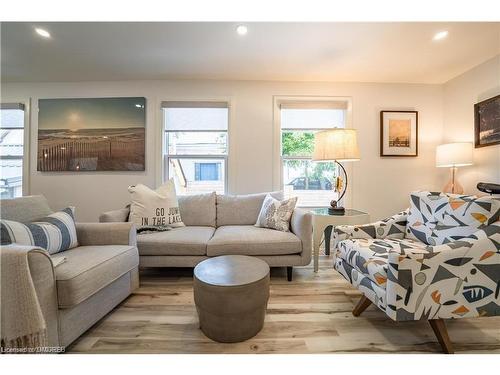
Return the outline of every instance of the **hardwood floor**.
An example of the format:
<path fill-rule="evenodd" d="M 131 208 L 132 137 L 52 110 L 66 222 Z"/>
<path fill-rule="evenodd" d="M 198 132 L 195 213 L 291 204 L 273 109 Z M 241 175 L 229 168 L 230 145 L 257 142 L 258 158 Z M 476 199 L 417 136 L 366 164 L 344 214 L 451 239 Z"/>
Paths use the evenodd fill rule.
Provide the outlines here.
<path fill-rule="evenodd" d="M 293 282 L 287 282 L 285 268 L 271 270 L 271 292 L 264 329 L 256 336 L 245 342 L 233 344 L 219 344 L 205 337 L 198 327 L 198 319 L 193 300 L 191 269 L 149 269 L 141 271 L 141 285 L 139 289 L 68 348 L 67 352 L 76 353 L 362 353 L 441 353 L 441 348 L 430 326 L 426 321 L 398 323 L 393 322 L 374 306 L 370 306 L 360 317 L 354 317 L 351 311 L 361 296 L 332 267 L 332 256 L 321 255 L 320 260 L 320 272 L 315 274 L 311 266 L 294 268 Z M 490 318 L 466 319 L 447 321 L 448 331 L 456 353 L 500 353 L 500 316 Z"/>

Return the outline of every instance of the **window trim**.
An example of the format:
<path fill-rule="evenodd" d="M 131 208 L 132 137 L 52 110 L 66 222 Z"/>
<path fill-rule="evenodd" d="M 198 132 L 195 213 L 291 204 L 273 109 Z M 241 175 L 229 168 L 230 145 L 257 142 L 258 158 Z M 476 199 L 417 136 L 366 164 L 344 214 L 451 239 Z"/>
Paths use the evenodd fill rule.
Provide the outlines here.
<path fill-rule="evenodd" d="M 162 184 L 168 179 L 169 173 L 169 165 L 170 159 L 202 159 L 223 160 L 225 165 L 224 176 L 224 194 L 230 194 L 230 178 L 229 180 L 230 161 L 229 156 L 231 152 L 231 141 L 230 143 L 232 116 L 232 100 L 229 98 L 207 99 L 193 99 L 181 100 L 177 99 L 159 101 L 159 119 L 161 135 L 158 141 L 162 143 L 158 148 L 161 154 L 160 170 L 157 174 L 157 185 Z M 168 154 L 167 137 L 169 132 L 178 132 L 180 131 L 169 131 L 165 128 L 164 115 L 164 109 L 169 108 L 228 108 L 228 120 L 226 132 L 226 155 L 202 155 L 204 154 L 195 155 L 191 154 L 187 155 L 175 155 L 175 157 Z M 220 130 L 183 130 L 181 132 L 225 132 Z"/>
<path fill-rule="evenodd" d="M 8 99 L 0 103 L 0 109 L 14 109 L 23 110 L 24 114 L 23 133 L 23 148 L 22 165 L 23 163 L 22 172 L 22 195 L 25 196 L 30 195 L 30 168 L 31 162 L 30 158 L 31 140 L 31 98 L 27 99 L 9 100 Z M 20 157 L 4 156 L 1 158 L 8 160 L 16 160 Z M 14 130 L 19 128 L 6 127 L 2 129 Z"/>
<path fill-rule="evenodd" d="M 338 103 L 345 103 L 346 116 L 345 117 L 345 128 L 352 128 L 352 97 L 344 96 L 315 96 L 301 95 L 299 96 L 273 96 L 273 160 L 272 164 L 273 190 L 279 191 L 283 189 L 283 158 L 281 154 L 281 108 L 282 104 L 286 103 L 285 107 L 291 106 L 295 103 L 302 105 L 307 109 L 313 108 L 308 104 L 318 103 L 321 105 L 319 109 L 326 108 L 338 108 Z M 352 163 L 343 164 L 349 175 L 349 185 L 353 187 L 353 182 Z M 344 198 L 345 206 L 352 206 L 352 189 L 348 189 Z M 294 160 L 299 159 L 309 160 L 311 158 L 305 157 L 293 157 Z M 293 129 L 293 131 L 309 130 L 311 129 Z M 330 107 L 328 103 L 333 103 Z"/>

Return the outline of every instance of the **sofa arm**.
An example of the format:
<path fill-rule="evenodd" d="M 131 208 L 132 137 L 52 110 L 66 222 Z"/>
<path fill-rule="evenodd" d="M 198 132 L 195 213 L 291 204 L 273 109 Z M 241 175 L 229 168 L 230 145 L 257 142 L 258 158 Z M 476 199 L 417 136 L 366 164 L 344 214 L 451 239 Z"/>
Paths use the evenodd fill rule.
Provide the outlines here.
<path fill-rule="evenodd" d="M 102 213 L 99 217 L 99 222 L 103 223 L 106 222 L 127 222 L 129 216 L 130 210 L 128 206 L 122 209 L 114 210 Z"/>
<path fill-rule="evenodd" d="M 394 320 L 442 319 L 500 315 L 500 222 L 497 222 L 466 238 L 442 245 L 426 247 L 417 253 L 412 249 L 405 254 L 390 253 L 388 259 L 388 278 L 386 287 L 387 299 L 387 314 Z"/>
<path fill-rule="evenodd" d="M 136 229 L 133 223 L 125 222 L 127 223 L 76 223 L 77 238 L 80 246 L 109 245 L 125 245 L 136 246 Z"/>
<path fill-rule="evenodd" d="M 52 347 L 59 346 L 58 327 L 58 309 L 56 285 L 56 279 L 52 262 L 47 250 L 31 246 L 24 246 L 13 244 L 6 246 L 2 246 L 1 256 L 2 272 L 2 292 L 0 294 L 2 298 L 2 309 L 9 306 L 9 302 L 5 300 L 9 294 L 4 289 L 9 287 L 9 280 L 3 279 L 8 276 L 10 272 L 22 272 L 24 268 L 15 267 L 9 270 L 3 269 L 5 267 L 15 265 L 11 261 L 7 261 L 6 257 L 15 256 L 26 256 L 27 258 L 30 276 L 33 284 L 37 299 L 47 332 L 47 344 Z M 2 324 L 15 324 L 6 320 L 8 315 L 2 316 Z M 16 320 L 26 315 L 22 312 L 16 311 Z M 11 258 L 16 264 L 20 264 L 12 258 Z"/>
<path fill-rule="evenodd" d="M 296 208 L 293 213 L 291 219 L 291 232 L 295 234 L 301 240 L 302 244 L 302 256 L 309 256 L 309 262 L 312 252 L 312 239 L 313 235 L 312 214 L 308 210 L 304 209 Z"/>
<path fill-rule="evenodd" d="M 349 239 L 392 238 L 402 239 L 405 235 L 406 226 L 407 222 L 408 210 L 406 210 L 390 217 L 373 223 L 360 225 L 342 225 L 334 227 L 333 236 L 333 241 L 336 247 L 339 241 Z"/>

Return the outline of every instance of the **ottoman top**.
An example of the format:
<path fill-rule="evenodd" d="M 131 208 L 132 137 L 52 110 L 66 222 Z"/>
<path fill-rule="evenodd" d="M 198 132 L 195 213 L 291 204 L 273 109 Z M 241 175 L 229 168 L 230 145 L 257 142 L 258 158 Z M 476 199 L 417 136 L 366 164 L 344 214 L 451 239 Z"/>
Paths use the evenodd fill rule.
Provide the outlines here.
<path fill-rule="evenodd" d="M 254 257 L 238 255 L 229 255 L 225 256 L 220 256 L 208 259 L 201 262 L 194 268 L 194 277 L 205 284 L 220 286 L 239 286 L 254 283 L 268 276 L 269 272 L 269 267 L 267 263 L 260 259 Z"/>

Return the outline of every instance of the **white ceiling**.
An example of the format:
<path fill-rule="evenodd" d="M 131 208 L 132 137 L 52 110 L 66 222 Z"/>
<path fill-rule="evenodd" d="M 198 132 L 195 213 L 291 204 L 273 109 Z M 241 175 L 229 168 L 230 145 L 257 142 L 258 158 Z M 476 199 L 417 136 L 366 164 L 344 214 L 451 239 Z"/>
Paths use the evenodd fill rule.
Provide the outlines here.
<path fill-rule="evenodd" d="M 442 83 L 500 53 L 500 23 L 247 23 L 249 33 L 245 36 L 236 35 L 236 23 L 1 23 L 1 80 L 13 82 L 49 81 L 78 81 L 172 79 L 282 80 L 295 81 L 409 82 L 416 83 Z M 34 26 L 46 28 L 53 36 L 49 39 L 44 39 L 34 33 Z M 437 42 L 432 40 L 433 35 L 440 30 L 449 30 L 449 37 Z"/>

